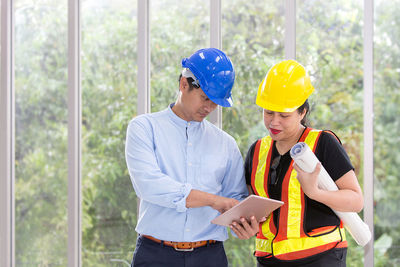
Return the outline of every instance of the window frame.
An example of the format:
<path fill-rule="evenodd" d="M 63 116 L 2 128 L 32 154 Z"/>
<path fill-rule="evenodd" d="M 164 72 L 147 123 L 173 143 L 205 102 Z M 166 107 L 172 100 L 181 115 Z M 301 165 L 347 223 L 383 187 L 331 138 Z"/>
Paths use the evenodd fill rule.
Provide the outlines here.
<path fill-rule="evenodd" d="M 15 202 L 14 197 L 15 175 L 15 140 L 15 99 L 14 76 L 14 0 L 1 0 L 1 36 L 0 125 L 2 125 L 0 133 L 0 212 L 1 216 L 0 225 L 0 266 L 15 266 Z M 81 102 L 80 34 L 81 28 L 80 0 L 68 0 L 68 104 L 68 253 L 68 266 L 81 266 L 82 235 L 81 230 Z M 364 180 L 364 220 L 373 232 L 374 227 L 373 222 L 374 209 L 373 204 L 373 159 L 373 111 L 374 95 L 373 49 L 374 5 L 373 0 L 364 0 L 364 25 L 363 54 L 364 108 L 363 112 L 364 120 L 363 132 L 364 136 L 363 166 Z M 138 49 L 137 54 L 138 60 L 137 89 L 138 87 L 137 113 L 142 114 L 150 112 L 150 12 L 150 0 L 138 0 Z M 285 8 L 285 58 L 290 59 L 296 59 L 296 0 L 284 0 Z M 210 0 L 210 46 L 222 49 L 221 22 L 221 0 Z M 364 266 L 374 266 L 374 239 L 364 247 Z M 221 128 L 222 124 L 222 110 L 219 106 L 210 116 L 210 121 Z"/>

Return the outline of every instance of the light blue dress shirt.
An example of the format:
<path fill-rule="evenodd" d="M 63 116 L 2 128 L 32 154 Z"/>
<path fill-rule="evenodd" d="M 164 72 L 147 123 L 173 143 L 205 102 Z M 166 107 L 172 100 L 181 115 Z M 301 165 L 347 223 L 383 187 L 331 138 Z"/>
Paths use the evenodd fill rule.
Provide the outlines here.
<path fill-rule="evenodd" d="M 194 121 L 188 122 L 177 116 L 172 110 L 172 105 L 160 112 L 141 115 L 133 119 L 129 124 L 127 131 L 125 154 L 128 168 L 133 186 L 137 195 L 140 199 L 140 206 L 136 231 L 141 234 L 150 235 L 162 240 L 184 242 L 188 241 L 213 240 L 225 241 L 228 237 L 227 228 L 209 223 L 220 213 L 210 207 L 186 208 L 186 199 L 192 189 L 241 200 L 249 194 L 245 183 L 242 157 L 235 141 L 232 137 L 206 120 L 199 122 Z"/>

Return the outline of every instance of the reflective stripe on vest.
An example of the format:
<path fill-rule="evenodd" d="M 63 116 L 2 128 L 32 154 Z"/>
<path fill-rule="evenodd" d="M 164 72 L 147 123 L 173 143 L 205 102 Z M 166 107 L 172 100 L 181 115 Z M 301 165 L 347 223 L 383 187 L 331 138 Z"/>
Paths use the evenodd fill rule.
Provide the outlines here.
<path fill-rule="evenodd" d="M 282 190 L 281 199 L 285 204 L 279 209 L 279 229 L 274 225 L 273 213 L 268 217 L 266 221 L 260 224 L 260 229 L 256 241 L 256 251 L 255 256 L 273 256 L 282 260 L 293 260 L 303 258 L 320 253 L 335 247 L 346 247 L 347 245 L 345 234 L 343 227 L 331 226 L 315 229 L 310 233 L 304 233 L 305 196 L 296 177 L 297 173 L 292 166 L 293 160 L 282 182 Z M 252 175 L 251 183 L 254 193 L 261 196 L 269 197 L 268 193 L 269 175 L 268 171 L 271 161 L 273 142 L 270 136 L 266 136 L 256 143 L 255 150 L 253 157 Z M 307 128 L 304 132 L 299 141 L 307 143 L 311 149 L 315 152 L 321 131 Z"/>

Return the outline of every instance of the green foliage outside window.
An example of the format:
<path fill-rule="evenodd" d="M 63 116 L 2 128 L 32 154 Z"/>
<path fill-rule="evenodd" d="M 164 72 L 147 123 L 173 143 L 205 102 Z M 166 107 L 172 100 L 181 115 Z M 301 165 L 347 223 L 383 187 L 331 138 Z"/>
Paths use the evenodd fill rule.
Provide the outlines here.
<path fill-rule="evenodd" d="M 137 235 L 135 231 L 137 202 L 126 166 L 124 150 L 125 138 L 127 124 L 136 114 L 137 92 L 137 66 L 136 62 L 137 28 L 136 6 L 129 2 L 121 2 L 127 4 L 126 8 L 119 7 L 118 3 L 99 5 L 94 1 L 83 2 L 82 17 L 82 162 L 82 211 L 83 215 L 82 226 L 82 241 L 83 245 L 82 256 L 83 266 L 119 266 L 125 262 L 130 262 Z"/>
<path fill-rule="evenodd" d="M 15 212 L 16 224 L 15 234 L 16 266 L 62 266 L 66 264 L 66 251 L 67 233 L 66 221 L 67 181 L 67 110 L 66 100 L 67 86 L 67 62 L 66 11 L 65 6 L 59 5 L 48 5 L 40 7 L 26 4 L 16 8 L 15 17 L 15 80 L 16 100 L 15 115 L 16 119 L 15 162 Z M 46 16 L 57 12 L 59 16 Z"/>
<path fill-rule="evenodd" d="M 131 260 L 136 240 L 136 199 L 125 164 L 124 153 L 125 130 L 129 120 L 136 115 L 137 33 L 136 4 L 121 0 L 114 6 L 90 7 L 91 1 L 83 2 L 82 15 L 82 208 L 83 266 L 126 266 Z M 67 20 L 66 5 L 50 4 L 45 5 L 24 4 L 16 8 L 16 80 L 16 266 L 67 266 Z M 317 92 L 311 100 L 312 110 L 310 120 L 313 127 L 332 129 L 340 136 L 351 158 L 359 178 L 362 183 L 363 113 L 363 82 L 362 5 L 354 1 L 325 2 L 308 1 L 298 5 L 297 30 L 297 58 L 310 70 Z M 399 175 L 400 157 L 396 156 L 399 149 L 399 106 L 400 30 L 400 6 L 398 1 L 382 1 L 376 5 L 375 32 L 375 122 L 374 126 L 375 192 L 375 266 L 398 266 L 400 259 L 399 247 L 400 239 L 399 212 L 395 204 L 399 202 Z M 233 93 L 234 107 L 223 109 L 223 128 L 236 139 L 244 157 L 251 142 L 266 134 L 262 121 L 261 111 L 254 103 L 258 86 L 270 66 L 284 58 L 283 46 L 284 30 L 283 3 L 239 0 L 235 1 L 222 1 L 222 44 L 235 65 L 237 77 Z M 195 1 L 195 9 L 158 4 L 157 18 L 152 18 L 151 33 L 151 90 L 152 112 L 163 109 L 176 98 L 181 58 L 209 44 L 209 2 Z M 254 239 L 244 241 L 231 237 L 225 245 L 231 266 L 256 266 L 253 255 Z M 363 266 L 363 251 L 347 234 L 350 245 L 347 266 Z M 181 25 L 190 25 L 182 30 Z M 186 16 L 177 16 L 181 12 Z"/>

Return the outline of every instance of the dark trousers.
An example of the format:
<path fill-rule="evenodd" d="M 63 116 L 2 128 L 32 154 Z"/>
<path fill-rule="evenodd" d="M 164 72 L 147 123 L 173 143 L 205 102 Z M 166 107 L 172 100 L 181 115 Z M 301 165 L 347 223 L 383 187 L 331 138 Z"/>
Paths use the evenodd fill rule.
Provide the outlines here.
<path fill-rule="evenodd" d="M 312 257 L 292 262 L 281 261 L 276 259 L 270 259 L 266 260 L 261 258 L 256 259 L 258 260 L 257 267 L 267 266 L 274 267 L 272 266 L 283 267 L 295 267 L 299 266 L 304 267 L 346 267 L 346 262 L 347 248 L 336 248 L 320 254 L 316 255 Z"/>
<path fill-rule="evenodd" d="M 131 267 L 228 267 L 227 259 L 222 242 L 218 242 L 214 244 L 209 244 L 205 246 L 196 248 L 192 251 L 177 251 L 172 247 L 163 245 L 143 237 L 139 236 L 137 240 L 136 247 L 133 256 Z"/>

